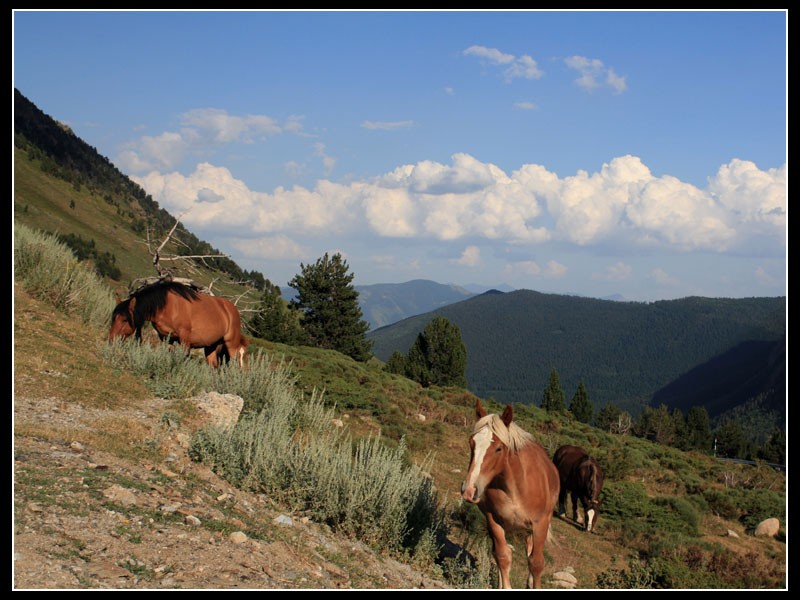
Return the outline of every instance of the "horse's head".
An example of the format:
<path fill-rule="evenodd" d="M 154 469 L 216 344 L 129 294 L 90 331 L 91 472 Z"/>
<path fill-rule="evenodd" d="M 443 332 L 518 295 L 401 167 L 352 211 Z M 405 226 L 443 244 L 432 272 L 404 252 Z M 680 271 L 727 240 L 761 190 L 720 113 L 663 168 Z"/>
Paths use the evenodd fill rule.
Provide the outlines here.
<path fill-rule="evenodd" d="M 108 336 L 109 343 L 119 338 L 124 339 L 134 334 L 136 330 L 133 321 L 133 305 L 134 299 L 130 298 L 129 299 L 119 302 L 112 313 L 111 318 L 111 323 Z"/>
<path fill-rule="evenodd" d="M 476 404 L 476 411 L 477 421 L 469 442 L 471 454 L 469 467 L 466 478 L 462 485 L 462 497 L 469 502 L 475 503 L 479 502 L 486 488 L 506 467 L 510 449 L 508 443 L 504 441 L 497 435 L 500 421 L 507 429 L 511 423 L 513 416 L 511 405 L 506 407 L 501 417 L 494 415 L 488 415 L 478 400 Z"/>

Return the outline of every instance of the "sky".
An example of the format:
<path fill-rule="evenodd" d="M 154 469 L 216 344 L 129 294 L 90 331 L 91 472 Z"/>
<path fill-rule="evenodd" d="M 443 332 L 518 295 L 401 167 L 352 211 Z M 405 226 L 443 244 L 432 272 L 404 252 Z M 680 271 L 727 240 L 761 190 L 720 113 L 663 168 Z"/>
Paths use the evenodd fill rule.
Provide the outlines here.
<path fill-rule="evenodd" d="M 338 252 L 347 261 L 355 286 L 421 280 L 648 302 L 689 296 L 730 297 L 787 296 L 788 256 L 787 11 L 13 11 L 13 86 L 45 113 L 67 125 L 195 234 L 248 270 L 255 270 L 283 289 L 304 266 Z"/>

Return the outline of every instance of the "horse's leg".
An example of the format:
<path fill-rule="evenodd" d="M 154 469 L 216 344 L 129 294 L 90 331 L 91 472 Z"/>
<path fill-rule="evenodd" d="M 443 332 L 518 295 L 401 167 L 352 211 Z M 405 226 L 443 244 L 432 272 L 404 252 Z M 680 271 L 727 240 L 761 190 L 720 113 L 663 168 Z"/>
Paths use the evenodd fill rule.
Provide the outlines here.
<path fill-rule="evenodd" d="M 208 346 L 204 348 L 205 357 L 210 367 L 215 368 L 219 366 L 219 356 L 222 348 L 222 344 L 216 344 L 218 345 Z"/>
<path fill-rule="evenodd" d="M 493 546 L 493 554 L 498 567 L 499 577 L 498 588 L 503 589 L 511 589 L 510 571 L 512 560 L 512 551 L 506 540 L 504 529 L 496 522 L 490 513 L 486 513 L 488 529 L 492 538 Z"/>
<path fill-rule="evenodd" d="M 527 537 L 526 544 L 529 574 L 527 580 L 528 589 L 541 589 L 541 576 L 545 566 L 544 547 L 547 538 L 547 534 L 549 526 L 549 519 L 541 519 L 532 527 L 531 532 Z"/>
<path fill-rule="evenodd" d="M 562 481 L 560 488 L 558 500 L 558 515 L 562 517 L 566 515 L 566 502 L 567 490 L 565 485 Z"/>
<path fill-rule="evenodd" d="M 573 520 L 578 524 L 583 524 L 583 520 L 578 510 L 578 495 L 576 492 L 572 492 L 571 495 L 572 506 L 573 516 Z"/>

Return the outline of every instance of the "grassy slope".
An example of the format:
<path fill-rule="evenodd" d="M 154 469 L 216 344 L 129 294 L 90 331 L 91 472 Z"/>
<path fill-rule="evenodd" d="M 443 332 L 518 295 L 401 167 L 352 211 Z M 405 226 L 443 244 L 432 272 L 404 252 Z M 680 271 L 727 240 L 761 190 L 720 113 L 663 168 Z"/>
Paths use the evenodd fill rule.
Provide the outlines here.
<path fill-rule="evenodd" d="M 267 350 L 277 358 L 290 361 L 303 390 L 324 389 L 326 398 L 347 421 L 354 436 L 380 433 L 394 442 L 405 436 L 412 460 L 421 461 L 433 452 L 431 472 L 444 502 L 454 509 L 459 505 L 459 490 L 469 458 L 467 440 L 473 418 L 474 396 L 462 390 L 424 389 L 409 381 L 383 372 L 378 364 L 360 364 L 335 352 L 285 346 L 254 339 L 251 351 Z M 14 380 L 16 392 L 29 397 L 39 394 L 61 397 L 65 403 L 114 405 L 137 402 L 148 394 L 142 383 L 123 373 L 115 373 L 102 363 L 96 348 L 106 332 L 77 326 L 38 303 L 31 305 L 28 297 L 15 290 Z M 122 225 L 115 208 L 85 191 L 75 191 L 69 184 L 42 174 L 24 155 L 15 154 L 15 219 L 39 229 L 77 233 L 96 242 L 98 250 L 114 252 L 124 277 L 113 287 L 122 292 L 130 279 L 152 273 L 152 267 L 137 235 Z M 620 478 L 609 477 L 606 486 L 611 491 L 625 481 L 641 482 L 650 496 L 683 494 L 686 476 L 722 489 L 727 471 L 740 471 L 740 477 L 748 477 L 741 467 L 721 466 L 708 457 L 688 455 L 635 438 L 615 438 L 584 425 L 554 419 L 535 407 L 516 406 L 517 417 L 522 427 L 534 433 L 551 454 L 561 443 L 579 443 L 593 449 L 602 458 L 611 460 L 615 453 L 644 457 Z M 624 544 L 625 518 L 602 518 L 598 535 L 584 535 L 567 522 L 554 520 L 555 543 L 548 549 L 549 571 L 571 565 L 593 580 L 595 573 L 626 566 L 632 551 Z M 752 551 L 779 560 L 786 548 L 780 541 L 751 538 L 740 525 L 705 513 L 701 525 L 702 539 L 733 547 L 739 552 Z M 517 540 L 515 558 L 515 585 L 524 582 L 523 542 Z M 466 533 L 453 529 L 452 540 L 458 543 L 466 541 Z M 54 372 L 67 372 L 77 375 L 66 379 L 50 376 Z M 741 538 L 721 537 L 728 528 L 738 532 Z M 20 305 L 26 307 L 24 319 L 16 319 Z M 488 408 L 500 408 L 486 401 Z"/>

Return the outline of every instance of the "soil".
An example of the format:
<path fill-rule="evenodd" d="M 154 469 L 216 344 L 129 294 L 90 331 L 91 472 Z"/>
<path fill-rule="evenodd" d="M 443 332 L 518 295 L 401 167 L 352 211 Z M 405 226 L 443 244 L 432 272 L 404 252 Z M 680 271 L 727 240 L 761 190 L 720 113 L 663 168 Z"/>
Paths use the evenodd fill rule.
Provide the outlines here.
<path fill-rule="evenodd" d="M 185 432 L 171 427 L 160 442 L 170 447 L 164 464 L 136 464 L 67 438 L 56 440 L 16 434 L 14 444 L 14 485 L 13 588 L 20 590 L 45 589 L 194 589 L 273 588 L 282 589 L 371 588 L 411 589 L 448 587 L 445 583 L 358 542 L 334 535 L 326 526 L 283 512 L 269 497 L 235 489 L 203 465 L 189 460 Z M 78 430 L 103 421 L 111 412 L 52 399 L 14 398 L 14 419 L 17 429 L 33 424 L 63 431 Z M 164 399 L 154 399 L 126 410 L 137 419 L 154 420 L 163 412 Z M 120 417 L 119 409 L 113 410 L 115 420 Z"/>

